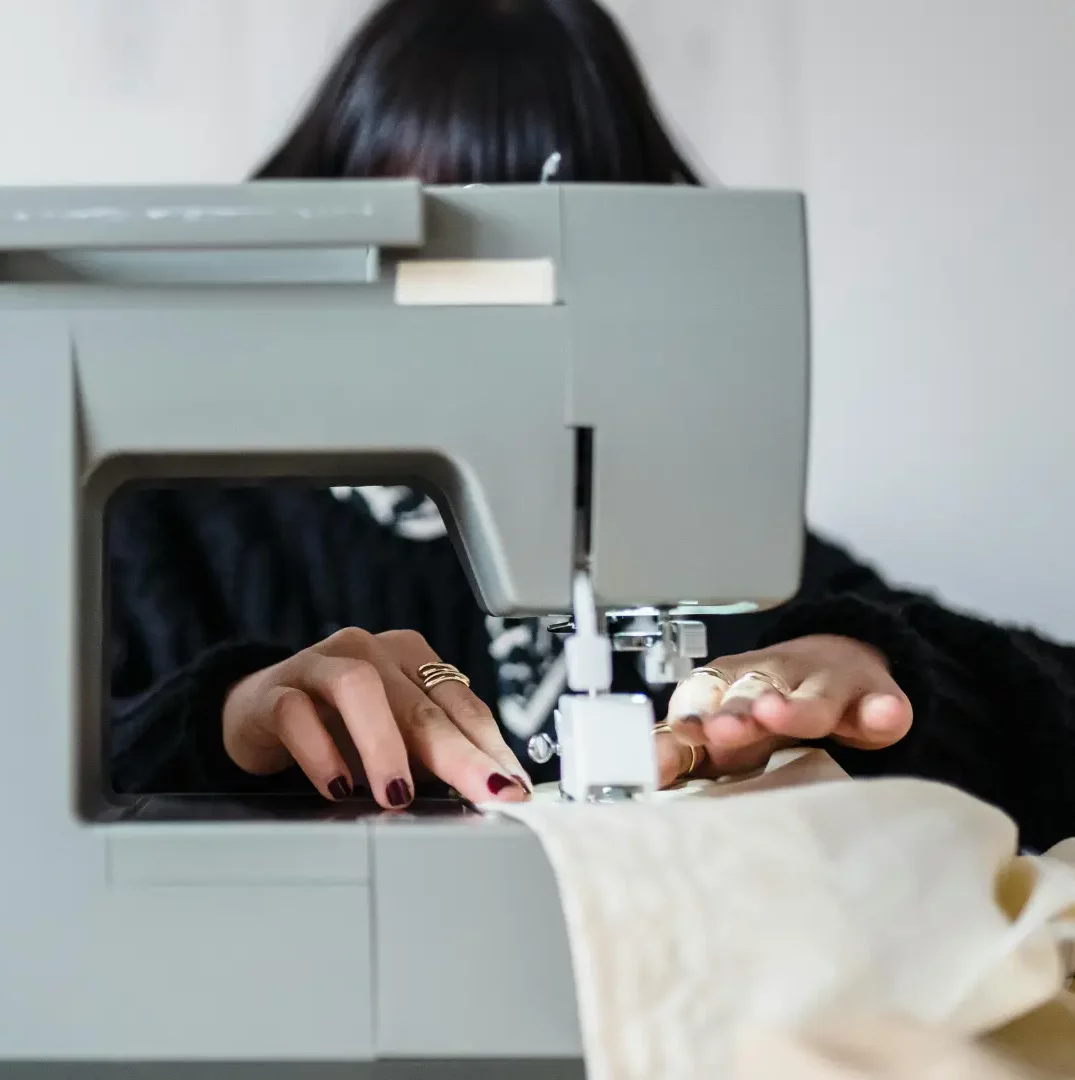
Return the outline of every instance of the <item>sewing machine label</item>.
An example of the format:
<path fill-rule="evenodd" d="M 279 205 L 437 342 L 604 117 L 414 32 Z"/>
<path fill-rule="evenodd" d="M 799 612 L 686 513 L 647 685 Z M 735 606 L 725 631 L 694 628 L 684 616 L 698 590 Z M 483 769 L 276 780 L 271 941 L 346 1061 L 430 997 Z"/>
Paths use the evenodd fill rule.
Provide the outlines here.
<path fill-rule="evenodd" d="M 473 260 L 416 260 L 402 261 L 397 265 L 395 299 L 400 306 L 553 306 L 556 302 L 556 265 L 552 259 L 513 260 L 507 259 L 477 259 Z"/>

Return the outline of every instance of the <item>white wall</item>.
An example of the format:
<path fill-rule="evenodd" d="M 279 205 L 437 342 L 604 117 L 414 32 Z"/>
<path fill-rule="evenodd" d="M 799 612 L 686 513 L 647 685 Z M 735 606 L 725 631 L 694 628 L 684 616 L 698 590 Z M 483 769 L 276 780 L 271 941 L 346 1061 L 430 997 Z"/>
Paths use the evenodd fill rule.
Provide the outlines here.
<path fill-rule="evenodd" d="M 816 524 L 848 540 L 898 578 L 938 587 L 953 603 L 1032 623 L 1075 640 L 1075 592 L 1069 583 L 1068 535 L 1075 525 L 1075 487 L 1066 467 L 1075 457 L 1075 426 L 1067 420 L 1075 386 L 1075 182 L 1075 4 L 1059 0 L 615 0 L 668 112 L 699 160 L 731 185 L 804 185 L 811 199 L 816 357 L 811 513 Z M 0 183 L 238 179 L 268 149 L 367 0 L 0 0 Z"/>
<path fill-rule="evenodd" d="M 817 359 L 812 508 L 816 520 L 847 536 L 899 576 L 940 585 L 951 600 L 1005 617 L 1033 621 L 1075 641 L 1075 598 L 1071 554 L 1075 520 L 1075 423 L 1075 19 L 1075 5 L 1066 0 L 815 0 L 801 5 L 799 91 L 804 177 L 811 201 Z"/>

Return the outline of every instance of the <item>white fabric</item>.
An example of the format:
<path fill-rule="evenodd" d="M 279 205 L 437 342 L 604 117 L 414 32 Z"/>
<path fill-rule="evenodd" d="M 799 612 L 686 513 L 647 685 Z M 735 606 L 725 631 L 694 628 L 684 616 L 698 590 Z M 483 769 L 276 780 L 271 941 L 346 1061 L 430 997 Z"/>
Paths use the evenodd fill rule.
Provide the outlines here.
<path fill-rule="evenodd" d="M 795 1031 L 749 1030 L 737 1040 L 730 1080 L 930 1080 L 1067 1080 L 1075 1075 L 1075 998 L 1067 994 L 987 1038 L 972 1041 L 949 1028 L 891 1015 L 850 1020 L 833 1015 L 824 1022 L 814 1022 Z"/>
<path fill-rule="evenodd" d="M 782 1032 L 757 1032 L 742 1040 L 731 1080 L 1023 1080 L 1036 1074 L 945 1030 L 900 1018 L 878 1018 L 860 1023 L 824 1025 L 793 1034 Z"/>
<path fill-rule="evenodd" d="M 637 805 L 613 806 L 566 805 L 544 790 L 532 803 L 494 808 L 526 824 L 539 835 L 558 881 L 571 948 L 589 1080 L 692 1080 L 730 1075 L 737 1040 L 752 1029 L 793 1034 L 837 1017 L 841 1025 L 900 1016 L 968 1039 L 988 1034 L 1059 998 L 1066 977 L 1061 944 L 1075 934 L 1075 867 L 1060 857 L 1018 858 L 1015 826 L 1003 813 L 947 786 L 916 780 L 849 781 L 826 754 L 810 751 L 787 754 L 762 775 L 734 783 L 697 783 Z"/>

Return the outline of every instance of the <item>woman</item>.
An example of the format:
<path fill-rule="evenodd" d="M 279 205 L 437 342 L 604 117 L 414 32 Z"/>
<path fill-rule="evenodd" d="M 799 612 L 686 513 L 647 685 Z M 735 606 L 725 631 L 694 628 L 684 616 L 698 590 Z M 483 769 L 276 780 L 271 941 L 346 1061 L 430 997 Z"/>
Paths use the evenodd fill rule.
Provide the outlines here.
<path fill-rule="evenodd" d="M 114 650 L 112 747 L 113 781 L 119 791 L 272 792 L 316 789 L 328 799 L 344 799 L 361 783 L 385 809 L 408 806 L 422 778 L 438 778 L 471 800 L 525 800 L 530 786 L 518 744 L 505 736 L 485 701 L 507 719 L 548 672 L 557 649 L 537 623 L 486 624 L 429 504 L 406 493 L 333 491 L 281 486 L 227 490 L 204 487 L 127 491 L 112 504 L 108 530 Z M 836 547 L 810 536 L 801 595 L 780 611 L 711 622 L 715 675 L 692 677 L 666 702 L 674 731 L 657 735 L 662 783 L 672 783 L 691 769 L 709 775 L 754 768 L 788 742 L 822 740 L 852 774 L 905 773 L 944 780 L 1001 806 L 1020 822 L 1026 842 L 1039 848 L 1075 832 L 1075 798 L 1067 781 L 1075 756 L 1075 650 L 950 612 L 922 596 L 895 590 Z M 295 130 L 259 175 L 274 178 L 417 176 L 429 183 L 534 182 L 553 152 L 560 153 L 560 181 L 666 184 L 699 182 L 660 124 L 629 49 L 609 16 L 591 0 L 388 0 L 350 42 Z M 468 673 L 472 687 L 453 679 L 430 687 L 421 668 L 443 659 Z M 644 689 L 634 665 L 619 656 L 615 683 L 623 691 Z M 330 730 L 343 725 L 358 754 L 342 753 Z"/>

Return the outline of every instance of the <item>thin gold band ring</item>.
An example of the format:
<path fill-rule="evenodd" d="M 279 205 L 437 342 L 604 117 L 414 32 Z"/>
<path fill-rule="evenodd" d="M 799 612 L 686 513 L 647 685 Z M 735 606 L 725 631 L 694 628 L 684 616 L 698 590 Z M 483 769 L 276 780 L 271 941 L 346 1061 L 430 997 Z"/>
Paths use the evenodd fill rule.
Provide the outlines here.
<path fill-rule="evenodd" d="M 449 683 L 456 682 L 469 689 L 470 685 L 470 679 L 453 665 L 440 662 L 421 665 L 416 672 L 424 690 L 428 693 L 437 687 Z"/>

